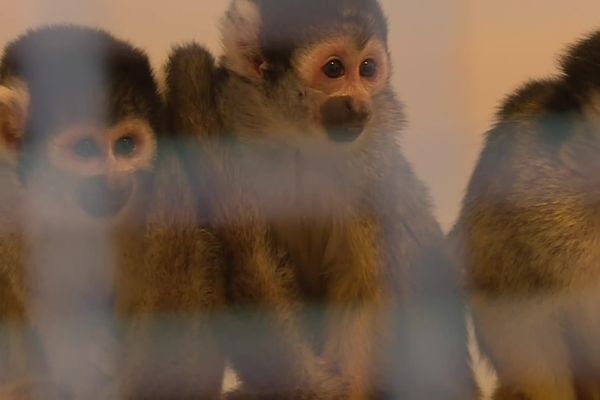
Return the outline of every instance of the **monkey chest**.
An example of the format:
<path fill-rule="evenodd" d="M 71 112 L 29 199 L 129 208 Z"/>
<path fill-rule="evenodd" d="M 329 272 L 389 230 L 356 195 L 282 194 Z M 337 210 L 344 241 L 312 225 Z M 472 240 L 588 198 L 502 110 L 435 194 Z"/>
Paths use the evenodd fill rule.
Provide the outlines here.
<path fill-rule="evenodd" d="M 302 292 L 308 297 L 318 301 L 326 295 L 328 283 L 327 278 L 331 263 L 327 252 L 332 243 L 331 236 L 331 230 L 321 222 L 306 220 L 301 222 L 278 224 L 274 227 L 276 241 L 289 259 Z"/>

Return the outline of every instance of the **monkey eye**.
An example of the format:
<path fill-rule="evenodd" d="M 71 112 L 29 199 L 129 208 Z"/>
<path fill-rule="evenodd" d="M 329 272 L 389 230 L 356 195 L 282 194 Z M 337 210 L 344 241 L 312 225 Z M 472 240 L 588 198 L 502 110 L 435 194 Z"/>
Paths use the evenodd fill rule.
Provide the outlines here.
<path fill-rule="evenodd" d="M 135 138 L 132 136 L 127 135 L 120 138 L 115 142 L 114 149 L 114 153 L 119 156 L 129 157 L 135 152 L 137 145 Z"/>
<path fill-rule="evenodd" d="M 326 76 L 333 79 L 341 77 L 345 74 L 345 69 L 343 63 L 338 59 L 332 59 L 323 66 L 322 69 Z"/>
<path fill-rule="evenodd" d="M 83 159 L 89 159 L 101 156 L 101 150 L 96 141 L 91 138 L 84 138 L 79 140 L 74 144 L 73 149 L 74 153 L 78 156 Z"/>
<path fill-rule="evenodd" d="M 363 77 L 370 78 L 375 76 L 377 72 L 377 66 L 376 61 L 370 58 L 363 61 L 360 66 L 360 75 Z"/>

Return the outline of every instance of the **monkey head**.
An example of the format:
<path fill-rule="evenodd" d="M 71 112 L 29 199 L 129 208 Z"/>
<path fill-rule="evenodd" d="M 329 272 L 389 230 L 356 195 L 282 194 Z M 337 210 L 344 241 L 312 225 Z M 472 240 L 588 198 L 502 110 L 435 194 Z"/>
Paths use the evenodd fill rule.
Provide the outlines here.
<path fill-rule="evenodd" d="M 57 26 L 29 32 L 6 47 L 0 66 L 0 143 L 6 157 L 14 166 L 36 211 L 55 221 L 72 222 L 77 221 L 105 223 L 139 207 L 156 155 L 156 133 L 160 128 L 161 103 L 147 57 L 140 51 L 104 32 L 85 28 Z"/>
<path fill-rule="evenodd" d="M 376 96 L 388 86 L 390 74 L 390 62 L 387 47 L 387 25 L 380 6 L 376 0 L 234 0 L 223 21 L 224 65 L 230 70 L 263 87 L 269 98 L 269 105 L 286 116 L 288 121 L 296 121 L 309 125 L 297 127 L 301 135 L 315 132 L 335 142 L 352 142 L 366 132 L 373 115 L 377 110 L 374 104 Z"/>

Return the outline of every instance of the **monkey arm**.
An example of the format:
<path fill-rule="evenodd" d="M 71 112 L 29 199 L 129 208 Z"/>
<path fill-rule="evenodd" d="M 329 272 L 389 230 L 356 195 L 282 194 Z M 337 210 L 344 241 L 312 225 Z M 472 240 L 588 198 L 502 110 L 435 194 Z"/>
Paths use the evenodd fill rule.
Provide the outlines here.
<path fill-rule="evenodd" d="M 389 174 L 377 186 L 374 206 L 380 225 L 388 279 L 394 286 L 394 327 L 393 348 L 388 352 L 394 356 L 390 369 L 386 374 L 400 397 L 414 399 L 473 399 L 478 397 L 468 360 L 464 299 L 459 287 L 458 269 L 451 263 L 442 232 L 431 213 L 423 187 L 414 175 L 406 160 L 399 156 Z M 400 184 L 389 184 L 389 182 L 403 182 Z"/>
<path fill-rule="evenodd" d="M 5 270 L 0 276 L 0 387 L 5 385 L 16 377 L 22 379 L 19 375 L 23 373 L 27 374 L 27 347 L 25 339 L 25 324 L 24 305 L 22 299 L 19 299 L 15 292 L 12 282 L 7 275 Z"/>
<path fill-rule="evenodd" d="M 392 374 L 398 392 L 403 398 L 416 399 L 426 398 L 433 399 L 477 399 L 478 395 L 473 379 L 469 361 L 463 297 L 455 285 L 456 279 L 452 278 L 453 266 L 449 263 L 445 252 L 436 246 L 431 248 L 423 247 L 423 257 L 408 267 L 407 278 L 411 287 L 403 288 L 412 292 L 410 301 L 399 305 L 395 318 L 395 334 L 394 360 Z"/>
<path fill-rule="evenodd" d="M 169 153 L 159 164 L 152 201 L 149 207 L 147 224 L 139 254 L 144 261 L 135 263 L 137 267 L 131 274 L 129 291 L 134 293 L 127 305 L 131 321 L 128 327 L 124 349 L 127 370 L 123 375 L 125 391 L 134 398 L 181 397 L 220 399 L 224 367 L 224 358 L 217 340 L 216 322 L 223 310 L 225 302 L 225 286 L 223 280 L 223 259 L 220 245 L 214 236 L 200 226 L 194 195 L 174 155 Z"/>

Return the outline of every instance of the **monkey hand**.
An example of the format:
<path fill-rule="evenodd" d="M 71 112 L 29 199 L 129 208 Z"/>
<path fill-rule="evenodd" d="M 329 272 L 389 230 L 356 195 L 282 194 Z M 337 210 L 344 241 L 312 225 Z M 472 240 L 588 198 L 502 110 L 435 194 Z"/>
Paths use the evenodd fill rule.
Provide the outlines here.
<path fill-rule="evenodd" d="M 31 400 L 35 399 L 56 400 L 70 400 L 72 397 L 63 389 L 58 385 L 48 379 L 44 379 L 38 378 L 20 382 L 0 385 L 0 399 L 5 400 Z"/>

